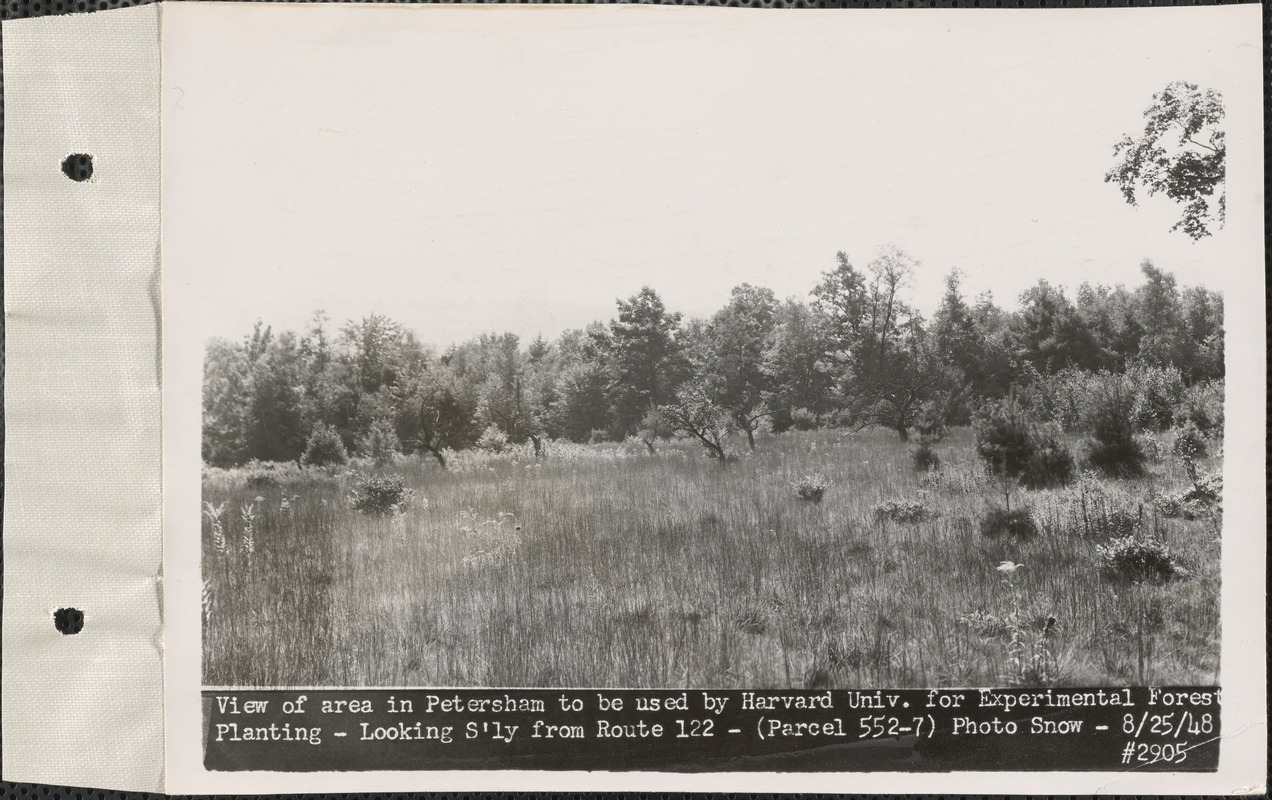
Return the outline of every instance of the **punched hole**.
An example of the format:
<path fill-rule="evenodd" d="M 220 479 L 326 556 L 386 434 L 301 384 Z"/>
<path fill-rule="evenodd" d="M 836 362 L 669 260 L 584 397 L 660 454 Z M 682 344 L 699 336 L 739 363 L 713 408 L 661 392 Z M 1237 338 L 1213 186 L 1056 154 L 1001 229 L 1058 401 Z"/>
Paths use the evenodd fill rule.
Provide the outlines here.
<path fill-rule="evenodd" d="M 54 620 L 55 628 L 64 635 L 73 635 L 78 633 L 82 630 L 84 623 L 84 615 L 82 611 L 74 608 L 60 608 L 54 612 Z"/>
<path fill-rule="evenodd" d="M 67 177 L 77 182 L 82 182 L 91 177 L 93 173 L 92 156 L 87 154 L 70 154 L 64 160 L 61 166 L 62 170 Z"/>

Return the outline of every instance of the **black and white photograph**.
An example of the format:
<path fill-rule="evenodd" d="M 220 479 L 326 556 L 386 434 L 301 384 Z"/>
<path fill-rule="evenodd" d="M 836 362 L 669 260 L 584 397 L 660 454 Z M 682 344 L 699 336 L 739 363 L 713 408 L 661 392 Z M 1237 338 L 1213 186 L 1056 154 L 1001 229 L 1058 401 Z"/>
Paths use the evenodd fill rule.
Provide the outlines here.
<path fill-rule="evenodd" d="M 330 95 L 315 105 L 296 92 L 293 52 L 213 54 L 201 65 L 247 108 L 272 103 L 271 130 L 246 125 L 247 111 L 210 120 L 192 89 L 172 114 L 200 131 L 201 176 L 183 189 L 207 195 L 166 266 L 200 273 L 204 341 L 202 399 L 202 676 L 208 686 L 680 687 L 838 689 L 866 687 L 1207 685 L 1218 683 L 1225 420 L 1224 270 L 1242 268 L 1225 229 L 1226 108 L 1211 42 L 1181 53 L 1169 37 L 1087 27 L 1049 37 L 1044 26 L 825 27 L 794 15 L 762 28 L 714 23 L 593 30 L 547 25 L 474 37 L 464 73 L 447 74 L 462 36 L 372 29 L 388 41 L 371 56 L 337 30 L 311 68 L 359 72 L 400 44 L 402 73 L 372 82 L 305 80 Z"/>
<path fill-rule="evenodd" d="M 4 779 L 178 794 L 560 790 L 1259 794 L 1266 785 L 1266 310 L 1262 6 L 1255 4 L 1145 8 L 811 8 L 604 4 L 166 3 L 4 22 Z"/>

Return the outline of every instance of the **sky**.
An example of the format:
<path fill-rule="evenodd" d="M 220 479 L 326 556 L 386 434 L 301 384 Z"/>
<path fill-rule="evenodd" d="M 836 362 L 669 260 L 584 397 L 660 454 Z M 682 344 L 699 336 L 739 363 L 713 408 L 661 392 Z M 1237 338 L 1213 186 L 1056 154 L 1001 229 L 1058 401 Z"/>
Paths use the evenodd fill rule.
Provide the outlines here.
<path fill-rule="evenodd" d="M 165 7 L 163 68 L 164 286 L 178 281 L 198 295 L 203 335 L 240 337 L 258 317 L 278 328 L 298 328 L 320 307 L 336 321 L 381 312 L 439 348 L 489 330 L 548 336 L 615 315 L 615 302 L 648 285 L 685 316 L 710 316 L 743 281 L 804 299 L 842 249 L 860 269 L 885 245 L 896 245 L 921 262 L 908 297 L 929 314 L 939 302 L 944 274 L 959 267 L 968 297 L 989 289 L 1004 306 L 1041 278 L 1074 289 L 1083 281 L 1135 285 L 1146 257 L 1181 281 L 1222 290 L 1228 270 L 1261 268 L 1250 245 L 1261 209 L 1261 85 L 1258 6 L 1050 11 L 810 11 L 616 6 L 578 7 L 246 5 L 199 3 Z M 1137 133 L 1153 93 L 1181 78 L 1223 91 L 1228 108 L 1229 226 L 1200 243 L 1171 230 L 1179 209 L 1163 197 L 1132 209 L 1103 177 L 1113 163 L 1112 146 L 1124 133 Z"/>

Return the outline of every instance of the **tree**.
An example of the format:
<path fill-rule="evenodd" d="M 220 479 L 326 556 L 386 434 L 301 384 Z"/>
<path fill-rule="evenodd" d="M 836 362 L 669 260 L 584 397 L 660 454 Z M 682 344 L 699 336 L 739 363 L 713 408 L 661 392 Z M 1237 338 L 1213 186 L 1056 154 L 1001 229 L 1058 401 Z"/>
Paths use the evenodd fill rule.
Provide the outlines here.
<path fill-rule="evenodd" d="M 553 378 L 557 400 L 552 412 L 552 425 L 558 434 L 574 442 L 587 442 L 596 430 L 610 431 L 611 426 L 607 389 L 611 383 L 609 362 L 612 348 L 608 327 L 599 322 L 593 322 L 584 330 L 570 330 L 563 333 L 556 343 L 557 363 Z"/>
<path fill-rule="evenodd" d="M 657 293 L 647 286 L 626 301 L 618 300 L 618 318 L 610 323 L 613 374 L 610 387 L 616 432 L 622 435 L 633 433 L 648 409 L 664 403 L 673 396 L 677 349 L 676 335 L 681 319 L 681 314 L 668 312 Z"/>
<path fill-rule="evenodd" d="M 976 309 L 967 304 L 961 293 L 961 271 L 955 270 L 946 276 L 946 291 L 935 315 L 931 347 L 939 364 L 960 370 L 970 388 L 968 394 L 983 397 L 994 397 L 1003 393 L 1010 382 L 1010 367 L 1008 354 L 993 335 L 998 322 L 990 319 L 1001 312 L 992 304 L 992 296 L 984 295 Z M 946 421 L 964 423 L 970 419 L 970 408 L 952 407 L 946 410 L 950 416 Z"/>
<path fill-rule="evenodd" d="M 774 411 L 765 402 L 769 386 L 769 376 L 764 369 L 764 357 L 772 342 L 776 326 L 777 301 L 773 291 L 743 283 L 733 289 L 729 303 L 713 316 L 707 332 L 710 363 L 694 365 L 699 372 L 709 369 L 718 374 L 721 382 L 719 400 L 734 416 L 736 426 L 746 434 L 750 449 L 755 450 L 755 432 Z"/>
<path fill-rule="evenodd" d="M 203 460 L 214 466 L 227 467 L 242 463 L 247 457 L 246 429 L 248 425 L 250 368 L 246 348 L 222 339 L 214 339 L 208 344 L 204 362 L 202 449 Z"/>
<path fill-rule="evenodd" d="M 1045 279 L 1021 294 L 1021 308 L 1013 322 L 1012 337 L 1017 358 L 1030 362 L 1041 373 L 1047 374 L 1059 371 L 1068 365 L 1095 371 L 1105 364 L 1108 358 L 1090 329 L 1060 288 L 1053 287 Z"/>
<path fill-rule="evenodd" d="M 291 330 L 274 337 L 270 328 L 258 323 L 251 337 L 245 341 L 250 367 L 248 417 L 246 436 L 248 458 L 266 461 L 291 461 L 300 459 L 310 433 L 303 421 L 301 404 L 302 364 L 296 335 Z"/>
<path fill-rule="evenodd" d="M 1077 291 L 1076 308 L 1079 315 L 1095 337 L 1101 348 L 1107 352 L 1110 367 L 1122 369 L 1137 357 L 1144 331 L 1138 316 L 1137 302 L 1134 295 L 1121 285 L 1111 288 L 1106 286 L 1083 283 Z"/>
<path fill-rule="evenodd" d="M 482 427 L 495 426 L 505 434 L 509 442 L 520 443 L 530 439 L 534 442 L 536 455 L 541 453 L 541 420 L 532 401 L 531 382 L 529 378 L 529 358 L 519 350 L 519 339 L 515 334 L 507 333 L 493 340 L 494 347 L 488 355 L 486 377 L 479 389 L 477 412 L 478 424 Z"/>
<path fill-rule="evenodd" d="M 448 449 L 460 449 L 473 443 L 480 431 L 475 422 L 478 402 L 476 390 L 458 378 L 453 369 L 443 360 L 419 368 L 401 385 L 398 406 L 401 410 L 399 421 L 399 435 L 409 448 L 431 455 L 442 469 L 449 468 L 444 453 Z"/>
<path fill-rule="evenodd" d="M 855 396 L 856 409 L 852 415 L 858 425 L 879 425 L 894 430 L 903 443 L 909 440 L 909 429 L 925 418 L 932 428 L 945 425 L 967 394 L 966 382 L 961 371 L 942 357 L 931 334 L 926 331 L 922 321 L 917 319 L 908 323 L 886 371 L 879 374 Z"/>
<path fill-rule="evenodd" d="M 682 386 L 676 394 L 675 402 L 658 406 L 658 411 L 662 416 L 666 426 L 677 432 L 683 432 L 697 439 L 707 451 L 708 456 L 719 461 L 722 467 L 728 466 L 724 443 L 726 438 L 734 429 L 733 415 L 716 400 L 711 389 L 697 382 L 689 382 Z"/>
<path fill-rule="evenodd" d="M 864 275 L 853 266 L 845 252 L 841 251 L 836 254 L 837 265 L 834 270 L 824 273 L 818 285 L 813 291 L 813 308 L 826 320 L 826 332 L 830 344 L 846 358 L 848 353 L 861 339 L 868 301 L 866 292 Z"/>
<path fill-rule="evenodd" d="M 1200 287 L 1189 287 L 1183 291 L 1183 308 L 1188 339 L 1193 345 L 1193 359 L 1187 370 L 1188 380 L 1193 381 L 1223 378 L 1225 373 L 1224 354 L 1223 298 L 1220 293 Z"/>
<path fill-rule="evenodd" d="M 1144 111 L 1145 123 L 1143 135 L 1137 140 L 1128 135 L 1114 145 L 1114 156 L 1120 159 L 1105 176 L 1105 181 L 1117 184 L 1128 204 L 1137 205 L 1136 189 L 1143 187 L 1149 196 L 1161 193 L 1183 206 L 1182 218 L 1170 230 L 1182 230 L 1195 240 L 1211 235 L 1212 231 L 1223 227 L 1225 211 L 1224 181 L 1226 148 L 1223 131 L 1217 127 L 1225 115 L 1221 93 L 1212 89 L 1201 89 L 1194 84 L 1176 80 L 1154 96 L 1152 104 Z"/>
<path fill-rule="evenodd" d="M 866 276 L 854 269 L 843 252 L 839 253 L 837 269 L 823 275 L 822 283 L 814 290 L 814 305 L 827 319 L 832 350 L 825 355 L 827 363 L 836 365 L 838 400 L 847 419 L 858 426 L 877 422 L 880 399 L 895 395 L 897 381 L 909 357 L 902 346 L 903 335 L 919 318 L 901 298 L 901 291 L 909 284 L 918 263 L 902 250 L 888 245 L 868 264 Z M 888 423 L 905 439 L 905 422 Z"/>
<path fill-rule="evenodd" d="M 1145 259 L 1140 265 L 1147 282 L 1135 291 L 1139 321 L 1144 333 L 1140 341 L 1139 358 L 1147 363 L 1158 366 L 1182 366 L 1191 361 L 1190 352 L 1193 344 L 1189 341 L 1181 301 L 1174 276 L 1154 266 L 1150 260 Z"/>
<path fill-rule="evenodd" d="M 773 337 L 765 356 L 763 368 L 767 378 L 766 404 L 775 410 L 774 429 L 783 430 L 792 425 L 791 410 L 804 409 L 814 415 L 826 414 L 830 409 L 830 397 L 834 384 L 834 374 L 827 354 L 833 349 L 827 335 L 828 322 L 818 311 L 796 300 L 788 300 L 776 310 Z"/>

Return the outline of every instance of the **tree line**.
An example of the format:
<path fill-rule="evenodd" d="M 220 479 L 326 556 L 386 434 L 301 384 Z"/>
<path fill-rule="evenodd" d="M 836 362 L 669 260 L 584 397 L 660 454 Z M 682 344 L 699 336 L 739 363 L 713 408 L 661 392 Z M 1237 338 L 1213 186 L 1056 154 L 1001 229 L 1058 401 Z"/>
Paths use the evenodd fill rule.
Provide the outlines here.
<path fill-rule="evenodd" d="M 639 438 L 652 453 L 659 439 L 674 435 L 694 437 L 713 455 L 724 459 L 726 438 L 737 433 L 754 449 L 757 433 L 795 428 L 885 426 L 906 440 L 912 430 L 964 423 L 984 404 L 1064 371 L 1120 373 L 1138 364 L 1171 368 L 1187 386 L 1224 376 L 1222 295 L 1201 287 L 1179 288 L 1174 277 L 1145 261 L 1141 266 L 1144 282 L 1135 288 L 1084 284 L 1072 295 L 1043 279 L 1020 296 L 1018 310 L 1004 311 L 989 292 L 967 299 L 957 270 L 946 276 L 944 298 L 928 320 L 908 300 L 918 264 L 902 250 L 889 246 L 860 269 L 842 251 L 808 298 L 778 299 L 771 290 L 744 283 L 734 288 L 726 304 L 709 318 L 688 318 L 671 310 L 649 286 L 618 302 L 614 319 L 524 343 L 513 333 L 485 333 L 439 352 L 394 320 L 375 314 L 337 326 L 317 311 L 303 331 L 277 331 L 260 321 L 242 340 L 213 339 L 206 348 L 203 399 L 203 459 L 212 466 L 301 459 L 316 438 L 326 437 L 347 452 L 383 460 L 396 453 L 419 454 L 446 466 L 447 451 L 530 442 L 538 454 L 550 438 L 582 442 Z"/>

